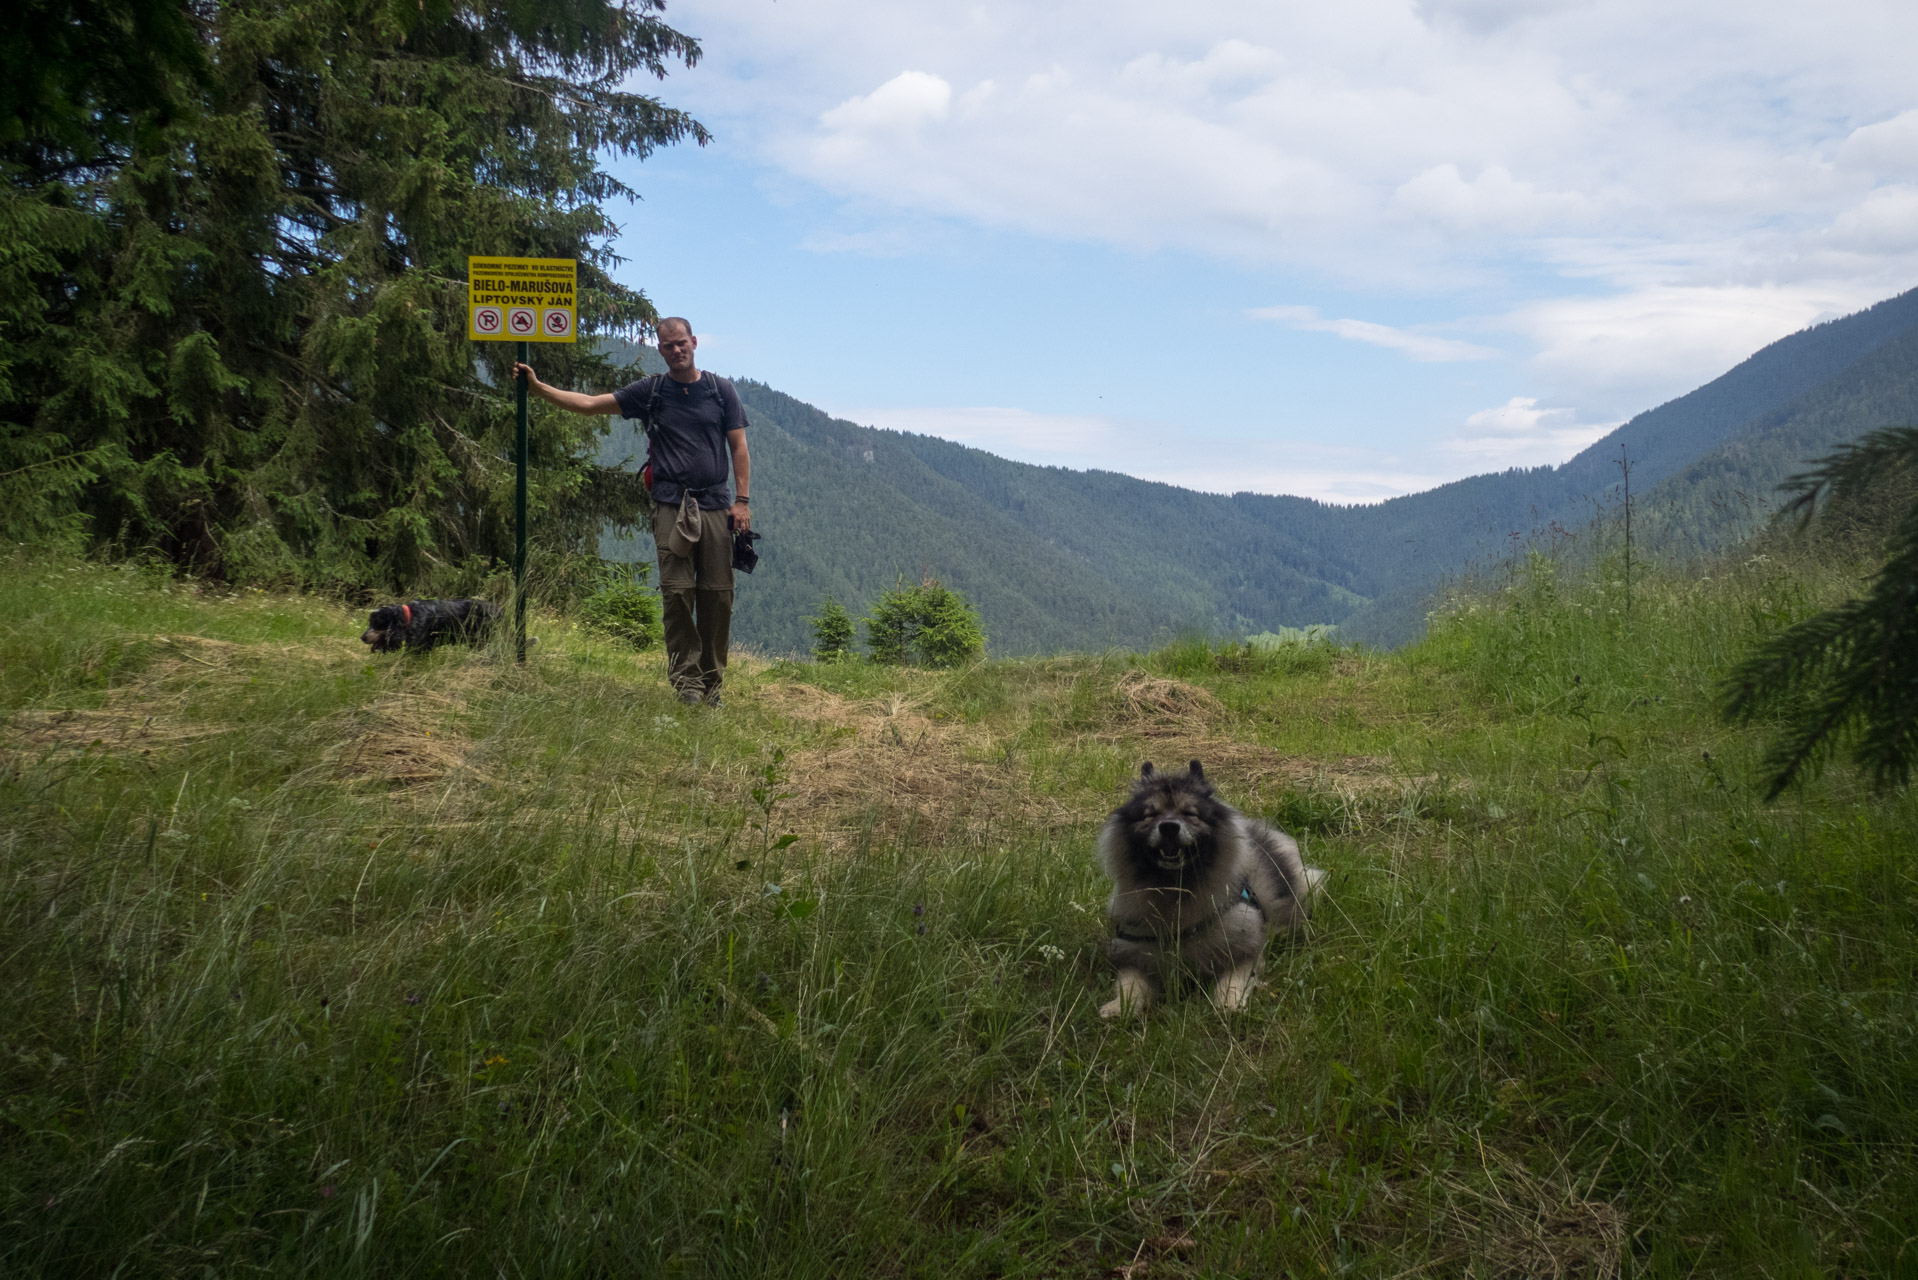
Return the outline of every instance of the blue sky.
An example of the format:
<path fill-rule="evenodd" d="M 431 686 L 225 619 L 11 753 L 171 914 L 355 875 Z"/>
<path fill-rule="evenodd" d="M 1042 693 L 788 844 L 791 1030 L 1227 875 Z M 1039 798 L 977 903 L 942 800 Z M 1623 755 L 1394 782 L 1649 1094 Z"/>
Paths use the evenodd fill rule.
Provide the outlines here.
<path fill-rule="evenodd" d="M 1560 461 L 1625 417 L 1701 383 L 1777 336 L 1918 285 L 1918 5 L 1583 3 L 1578 0 L 1349 0 L 1339 5 L 1098 3 L 935 5 L 903 0 L 681 0 L 666 17 L 705 42 L 706 59 L 657 88 L 714 128 L 716 143 L 613 166 L 644 198 L 622 211 L 622 278 L 697 323 L 704 365 L 760 380 L 859 422 L 928 432 L 1033 462 L 1102 467 L 1198 487 L 1369 501 L 1502 466 Z"/>

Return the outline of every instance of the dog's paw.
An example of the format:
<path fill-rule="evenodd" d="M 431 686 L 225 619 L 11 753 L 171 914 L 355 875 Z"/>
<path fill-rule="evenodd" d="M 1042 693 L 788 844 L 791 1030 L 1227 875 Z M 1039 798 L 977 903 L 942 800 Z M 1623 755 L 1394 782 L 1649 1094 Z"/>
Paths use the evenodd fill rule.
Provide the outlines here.
<path fill-rule="evenodd" d="M 1217 1007 L 1226 1012 L 1236 1012 L 1244 1010 L 1249 1003 L 1251 993 L 1259 980 L 1251 969 L 1233 970 L 1221 978 L 1214 988 L 1213 999 Z"/>
<path fill-rule="evenodd" d="M 1119 975 L 1115 997 L 1100 1008 L 1100 1017 L 1109 1018 L 1130 1014 L 1141 1013 L 1149 1007 L 1153 1000 L 1153 988 L 1143 975 L 1132 971 L 1125 971 Z"/>

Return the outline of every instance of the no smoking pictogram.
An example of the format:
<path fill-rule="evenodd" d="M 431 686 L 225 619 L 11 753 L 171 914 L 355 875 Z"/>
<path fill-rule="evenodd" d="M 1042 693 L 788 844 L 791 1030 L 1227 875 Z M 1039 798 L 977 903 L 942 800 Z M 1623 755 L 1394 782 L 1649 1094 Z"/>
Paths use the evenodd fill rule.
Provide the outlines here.
<path fill-rule="evenodd" d="M 573 322 L 571 310 L 560 308 L 550 308 L 543 312 L 541 323 L 543 331 L 549 338 L 564 338 L 570 334 Z"/>
<path fill-rule="evenodd" d="M 512 307 L 507 312 L 507 329 L 514 337 L 528 337 L 536 331 L 537 325 L 535 311 L 529 307 Z"/>
<path fill-rule="evenodd" d="M 492 335 L 500 332 L 504 321 L 503 309 L 495 306 L 478 306 L 472 310 L 472 323 L 474 331 L 483 335 Z"/>

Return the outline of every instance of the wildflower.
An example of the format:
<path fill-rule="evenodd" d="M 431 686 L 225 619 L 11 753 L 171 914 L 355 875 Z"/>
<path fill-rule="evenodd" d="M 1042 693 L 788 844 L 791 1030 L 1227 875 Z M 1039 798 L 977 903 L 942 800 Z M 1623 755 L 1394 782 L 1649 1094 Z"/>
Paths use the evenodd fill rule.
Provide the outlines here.
<path fill-rule="evenodd" d="M 336 1185 L 332 1184 L 325 1184 L 319 1190 L 319 1194 L 322 1199 L 329 1199 L 334 1198 L 337 1194 L 338 1189 Z"/>
<path fill-rule="evenodd" d="M 1042 944 L 1038 949 L 1040 955 L 1048 961 L 1057 962 L 1064 959 L 1066 953 L 1060 948 L 1050 944 Z"/>
<path fill-rule="evenodd" d="M 925 913 L 925 907 L 923 901 L 914 904 L 913 913 L 914 917 L 923 917 Z"/>
<path fill-rule="evenodd" d="M 916 927 L 916 934 L 922 936 L 927 932 L 927 925 L 922 921 Z"/>
<path fill-rule="evenodd" d="M 418 1006 L 421 1002 L 421 996 L 416 992 L 409 991 L 403 997 L 405 1003 L 411 1006 Z"/>

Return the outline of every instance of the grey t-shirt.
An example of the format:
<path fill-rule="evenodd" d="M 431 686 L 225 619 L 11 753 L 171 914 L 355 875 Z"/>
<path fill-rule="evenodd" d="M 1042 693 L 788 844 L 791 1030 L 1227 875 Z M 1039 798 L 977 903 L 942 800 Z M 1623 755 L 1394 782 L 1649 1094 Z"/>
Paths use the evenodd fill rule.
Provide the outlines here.
<path fill-rule="evenodd" d="M 747 427 L 744 409 L 731 382 L 707 371 L 694 383 L 680 383 L 663 374 L 645 377 L 613 393 L 621 415 L 651 428 L 650 456 L 653 467 L 653 497 L 662 504 L 677 505 L 685 489 L 695 490 L 700 508 L 723 509 L 733 505 L 729 487 L 730 457 L 726 433 Z M 649 402 L 654 404 L 652 423 L 644 422 Z"/>

